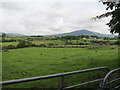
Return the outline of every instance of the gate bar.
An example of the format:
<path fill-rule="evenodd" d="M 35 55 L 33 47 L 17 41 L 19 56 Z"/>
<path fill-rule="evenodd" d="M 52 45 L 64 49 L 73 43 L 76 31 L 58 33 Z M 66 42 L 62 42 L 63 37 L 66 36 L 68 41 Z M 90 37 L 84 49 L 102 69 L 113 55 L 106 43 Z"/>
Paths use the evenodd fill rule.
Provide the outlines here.
<path fill-rule="evenodd" d="M 106 67 L 97 67 L 99 68 L 95 68 L 89 69 L 81 70 L 70 72 L 62 73 L 49 75 L 41 76 L 28 78 L 22 79 L 12 80 L 0 82 L 0 85 L 5 85 L 18 83 L 25 82 L 33 81 L 37 80 L 46 79 L 57 77 L 61 76 L 65 76 L 73 74 L 81 73 L 93 71 L 105 69 L 110 70 Z"/>

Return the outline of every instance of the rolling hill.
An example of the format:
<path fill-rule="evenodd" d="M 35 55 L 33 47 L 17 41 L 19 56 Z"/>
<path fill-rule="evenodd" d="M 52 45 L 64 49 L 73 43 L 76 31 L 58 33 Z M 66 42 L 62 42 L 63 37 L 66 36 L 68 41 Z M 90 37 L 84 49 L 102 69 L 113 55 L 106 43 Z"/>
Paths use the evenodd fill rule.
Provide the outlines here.
<path fill-rule="evenodd" d="M 81 35 L 94 35 L 100 37 L 114 37 L 116 35 L 110 34 L 102 34 L 100 33 L 87 30 L 83 29 L 85 30 L 80 30 L 74 31 L 69 33 L 57 34 L 54 36 L 59 36 L 72 35 L 78 36 Z"/>

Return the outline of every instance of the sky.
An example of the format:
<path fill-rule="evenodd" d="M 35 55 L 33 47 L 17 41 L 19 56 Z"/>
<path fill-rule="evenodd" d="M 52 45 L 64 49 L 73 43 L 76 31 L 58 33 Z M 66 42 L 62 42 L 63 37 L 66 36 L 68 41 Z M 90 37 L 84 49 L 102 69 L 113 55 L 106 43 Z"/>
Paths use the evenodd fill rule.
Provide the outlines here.
<path fill-rule="evenodd" d="M 110 18 L 111 17 L 98 20 L 92 20 L 92 18 L 98 15 L 100 15 L 106 12 L 105 8 L 107 8 L 101 3 L 97 1 L 99 0 L 89 0 L 89 3 L 88 0 L 48 0 L 24 0 L 17 1 L 15 0 L 2 0 L 0 4 L 0 13 L 1 11 L 0 18 L 0 24 L 1 30 L 0 32 L 11 33 L 19 33 L 29 35 L 44 35 L 57 34 L 70 32 L 78 30 L 85 29 L 96 32 L 104 33 L 105 34 L 109 34 L 109 27 L 105 24 L 109 22 Z"/>

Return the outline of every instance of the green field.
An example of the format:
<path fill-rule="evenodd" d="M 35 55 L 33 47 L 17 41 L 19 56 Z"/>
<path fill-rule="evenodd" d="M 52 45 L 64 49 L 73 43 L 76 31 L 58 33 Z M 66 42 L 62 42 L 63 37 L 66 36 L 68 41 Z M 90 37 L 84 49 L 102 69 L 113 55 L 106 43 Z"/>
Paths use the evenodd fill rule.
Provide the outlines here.
<path fill-rule="evenodd" d="M 112 44 L 117 45 L 115 44 L 114 43 L 118 40 L 107 40 L 95 39 L 97 40 L 91 39 L 86 39 L 72 40 L 67 40 L 67 42 L 66 44 L 66 40 L 59 40 L 61 39 L 55 40 L 36 40 L 30 41 L 26 39 L 30 39 L 28 38 L 26 37 L 22 38 L 21 36 L 20 40 L 23 40 L 28 41 L 34 44 L 38 45 L 43 44 L 48 46 L 50 44 L 57 45 L 55 46 L 62 45 L 72 45 L 70 46 L 75 45 L 81 45 L 80 43 L 84 44 L 83 45 L 97 45 L 95 44 L 95 43 L 91 41 L 95 41 L 99 42 L 99 44 L 96 44 L 98 45 L 100 45 L 100 40 L 102 42 L 103 42 L 104 45 L 105 43 L 105 42 L 109 44 Z M 14 46 L 18 46 L 16 45 L 20 42 L 18 41 L 15 41 L 11 42 L 0 42 L 0 45 L 5 46 L 13 45 Z M 6 40 L 9 40 L 9 38 L 6 38 Z M 19 39 L 18 36 L 17 39 Z M 29 38 L 31 39 L 33 38 Z M 37 37 L 36 39 L 38 39 Z"/>
<path fill-rule="evenodd" d="M 0 45 L 4 46 L 8 46 L 11 45 L 15 46 L 19 43 L 17 42 L 2 42 L 4 43 L 0 43 Z"/>
<path fill-rule="evenodd" d="M 64 43 L 64 41 L 58 40 L 46 40 L 42 41 L 44 40 L 41 40 L 37 41 L 33 41 L 31 42 L 38 45 L 41 44 L 47 44 L 51 43 L 55 44 L 59 44 L 63 45 Z"/>
<path fill-rule="evenodd" d="M 96 49 L 80 48 L 47 48 L 33 47 L 31 48 L 26 48 L 16 49 L 12 49 L 2 53 L 3 61 L 3 69 L 2 67 L 3 73 L 3 81 L 8 80 L 19 79 L 31 77 L 47 75 L 66 72 L 77 70 L 80 70 L 98 67 L 103 67 L 105 66 L 111 69 L 117 68 L 118 60 L 118 50 L 117 48 L 113 49 L 109 48 Z M 13 85 L 3 86 L 4 89 L 4 87 L 25 88 L 50 88 L 52 87 L 57 88 L 58 86 L 59 78 L 54 78 L 56 79 L 40 80 L 31 82 L 27 82 Z M 66 76 L 65 86 L 77 84 L 82 82 L 91 80 L 97 78 L 103 77 L 105 72 L 97 72 L 99 71 L 92 73 L 81 74 Z"/>

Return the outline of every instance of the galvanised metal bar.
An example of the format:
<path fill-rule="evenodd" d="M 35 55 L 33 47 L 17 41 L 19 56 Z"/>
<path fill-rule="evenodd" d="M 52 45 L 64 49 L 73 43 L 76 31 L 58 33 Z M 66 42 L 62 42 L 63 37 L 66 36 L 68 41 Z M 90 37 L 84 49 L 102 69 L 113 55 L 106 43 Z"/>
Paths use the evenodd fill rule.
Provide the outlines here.
<path fill-rule="evenodd" d="M 80 70 L 71 72 L 62 73 L 50 75 L 42 76 L 34 77 L 22 79 L 12 80 L 0 82 L 0 85 L 6 85 L 18 83 L 25 82 L 33 81 L 38 80 L 47 79 L 56 77 L 69 75 L 74 74 L 87 72 L 99 70 L 104 70 L 102 69 L 110 70 L 106 67 L 100 67 L 96 68 L 88 69 L 84 70 Z"/>
<path fill-rule="evenodd" d="M 105 83 L 107 83 L 107 80 L 111 74 L 120 70 L 120 68 L 119 68 L 112 70 L 109 72 L 108 73 L 105 77 L 103 81 L 103 85 L 104 87 Z"/>
<path fill-rule="evenodd" d="M 64 76 L 61 76 L 60 79 L 60 90 L 63 90 L 64 86 Z"/>
<path fill-rule="evenodd" d="M 112 74 L 119 71 L 120 69 L 120 68 L 118 68 L 113 70 L 112 70 L 106 74 L 105 79 L 104 77 L 103 82 L 100 87 L 101 87 L 101 89 L 107 88 L 107 85 L 117 80 L 119 80 L 119 78 L 113 79 L 115 80 L 108 81 L 109 78 L 111 74 Z"/>
<path fill-rule="evenodd" d="M 64 89 L 70 89 L 76 87 L 81 86 L 92 83 L 98 82 L 103 80 L 103 78 L 95 80 L 94 80 L 87 82 L 75 85 L 63 88 Z"/>
<path fill-rule="evenodd" d="M 120 78 L 116 78 L 118 79 L 115 79 L 111 81 L 104 84 L 104 85 L 108 85 L 119 80 L 120 80 Z M 119 85 L 115 87 L 110 89 L 111 90 L 115 90 L 119 88 L 120 88 L 120 85 Z M 100 88 L 103 89 L 104 89 L 104 87 Z"/>
<path fill-rule="evenodd" d="M 120 78 L 117 78 L 109 82 L 105 83 L 105 85 L 107 85 L 117 81 L 120 80 Z"/>

